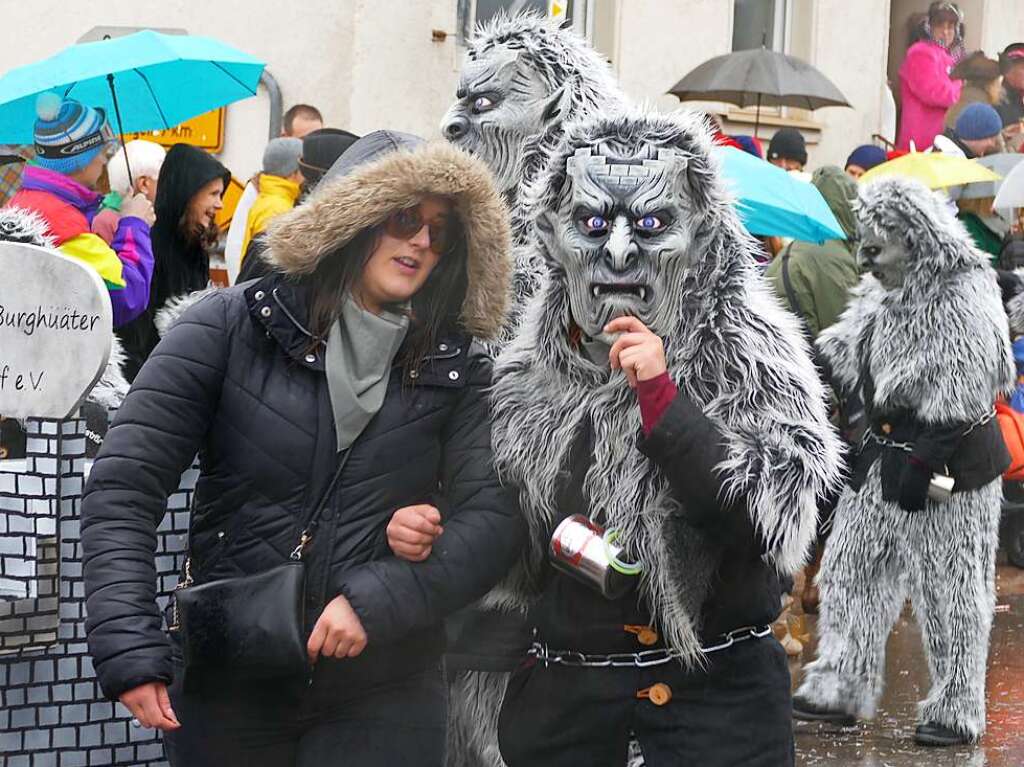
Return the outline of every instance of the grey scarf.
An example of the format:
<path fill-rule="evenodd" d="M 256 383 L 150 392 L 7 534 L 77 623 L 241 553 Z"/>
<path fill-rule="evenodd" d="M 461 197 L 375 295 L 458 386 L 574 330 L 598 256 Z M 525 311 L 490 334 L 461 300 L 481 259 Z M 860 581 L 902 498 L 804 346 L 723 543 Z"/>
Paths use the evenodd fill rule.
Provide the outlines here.
<path fill-rule="evenodd" d="M 358 437 L 381 407 L 386 393 L 392 362 L 407 332 L 409 321 L 406 316 L 387 312 L 377 315 L 362 308 L 348 296 L 343 304 L 341 314 L 329 333 L 325 361 L 328 389 L 335 422 L 338 451 L 347 449 Z"/>

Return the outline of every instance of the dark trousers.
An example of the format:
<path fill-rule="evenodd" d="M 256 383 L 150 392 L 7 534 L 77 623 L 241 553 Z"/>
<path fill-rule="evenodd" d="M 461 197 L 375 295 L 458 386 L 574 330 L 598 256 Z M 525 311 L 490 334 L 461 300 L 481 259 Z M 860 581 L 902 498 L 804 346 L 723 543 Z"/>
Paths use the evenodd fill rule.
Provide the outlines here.
<path fill-rule="evenodd" d="M 509 681 L 499 723 L 500 749 L 508 767 L 623 767 L 631 731 L 639 740 L 647 767 L 786 767 L 794 764 L 789 671 L 785 652 L 773 637 L 741 642 L 728 649 L 708 655 L 709 668 L 688 672 L 675 663 L 645 668 L 576 668 L 538 663 L 520 668 Z M 671 687 L 671 699 L 662 707 L 636 696 L 638 691 L 660 682 Z"/>
<path fill-rule="evenodd" d="M 315 683 L 300 695 L 272 689 L 255 689 L 227 694 L 184 692 L 179 680 L 169 688 L 172 705 L 183 728 L 165 735 L 165 747 L 171 767 L 393 767 L 400 765 L 443 767 L 447 708 L 447 687 L 440 667 L 375 686 L 355 685 L 356 689 L 346 689 L 341 685 Z"/>

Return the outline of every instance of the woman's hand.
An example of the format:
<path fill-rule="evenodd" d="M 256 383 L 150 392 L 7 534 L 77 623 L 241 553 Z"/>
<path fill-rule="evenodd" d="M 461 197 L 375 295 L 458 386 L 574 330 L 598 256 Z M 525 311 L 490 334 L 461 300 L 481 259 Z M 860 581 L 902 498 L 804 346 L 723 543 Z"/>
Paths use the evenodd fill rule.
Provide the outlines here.
<path fill-rule="evenodd" d="M 387 540 L 391 549 L 396 556 L 416 563 L 424 560 L 431 554 L 433 542 L 442 534 L 441 515 L 437 508 L 429 505 L 422 504 L 402 508 L 396 511 L 387 525 Z"/>
<path fill-rule="evenodd" d="M 635 389 L 637 382 L 653 379 L 666 372 L 667 368 L 662 340 L 635 317 L 626 316 L 613 320 L 605 326 L 604 332 L 610 334 L 621 334 L 612 346 L 608 356 L 612 369 L 621 368 L 625 374 L 630 387 Z"/>
<path fill-rule="evenodd" d="M 358 617 L 348 601 L 344 596 L 339 595 L 327 604 L 316 623 L 307 644 L 307 651 L 310 663 L 314 664 L 319 656 L 340 658 L 357 657 L 367 646 L 367 636 Z"/>
<path fill-rule="evenodd" d="M 181 727 L 171 706 L 166 685 L 162 682 L 149 682 L 131 689 L 119 696 L 120 701 L 138 721 L 144 728 L 154 728 L 164 731 L 176 730 Z"/>

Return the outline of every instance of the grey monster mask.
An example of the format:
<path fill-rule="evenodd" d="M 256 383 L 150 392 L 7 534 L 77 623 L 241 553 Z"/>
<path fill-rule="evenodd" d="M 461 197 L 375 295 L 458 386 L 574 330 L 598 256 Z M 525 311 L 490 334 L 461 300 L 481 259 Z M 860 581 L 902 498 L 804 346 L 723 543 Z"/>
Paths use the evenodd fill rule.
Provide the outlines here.
<path fill-rule="evenodd" d="M 500 191 L 514 198 L 520 185 L 532 175 L 529 143 L 541 141 L 546 133 L 560 133 L 560 125 L 566 119 L 578 117 L 600 105 L 607 109 L 620 103 L 620 96 L 607 63 L 581 37 L 569 30 L 561 30 L 535 13 L 510 17 L 500 14 L 495 20 L 479 29 L 471 40 L 461 73 L 455 100 L 442 120 L 441 129 L 446 139 L 482 159 L 494 172 Z"/>
<path fill-rule="evenodd" d="M 676 149 L 644 144 L 632 145 L 611 141 L 576 150 L 567 160 L 563 184 L 554 209 L 541 211 L 536 220 L 537 230 L 554 268 L 564 275 L 573 320 L 587 337 L 611 341 L 603 336 L 603 328 L 612 318 L 634 315 L 650 327 L 656 327 L 667 290 L 667 266 L 684 259 L 692 241 L 693 208 L 686 194 L 688 157 Z"/>
<path fill-rule="evenodd" d="M 939 278 L 950 273 L 987 264 L 986 256 L 969 246 L 970 240 L 944 195 L 933 192 L 914 180 L 888 176 L 860 188 L 857 208 L 859 244 L 857 255 L 858 264 L 862 271 L 870 274 L 887 290 L 899 290 L 911 285 L 922 286 L 932 285 Z"/>

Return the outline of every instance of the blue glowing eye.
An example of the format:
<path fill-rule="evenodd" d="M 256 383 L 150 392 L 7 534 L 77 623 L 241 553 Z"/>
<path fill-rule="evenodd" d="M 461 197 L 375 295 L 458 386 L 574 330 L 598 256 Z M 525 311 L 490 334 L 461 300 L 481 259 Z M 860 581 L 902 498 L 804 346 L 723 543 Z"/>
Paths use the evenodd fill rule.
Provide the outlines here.
<path fill-rule="evenodd" d="M 607 230 L 608 226 L 607 220 L 601 216 L 589 216 L 584 223 L 585 229 L 592 234 L 597 234 Z"/>
<path fill-rule="evenodd" d="M 648 215 L 641 218 L 637 222 L 637 226 L 639 230 L 651 231 L 659 229 L 663 226 L 663 223 L 659 217 L 652 215 Z"/>

